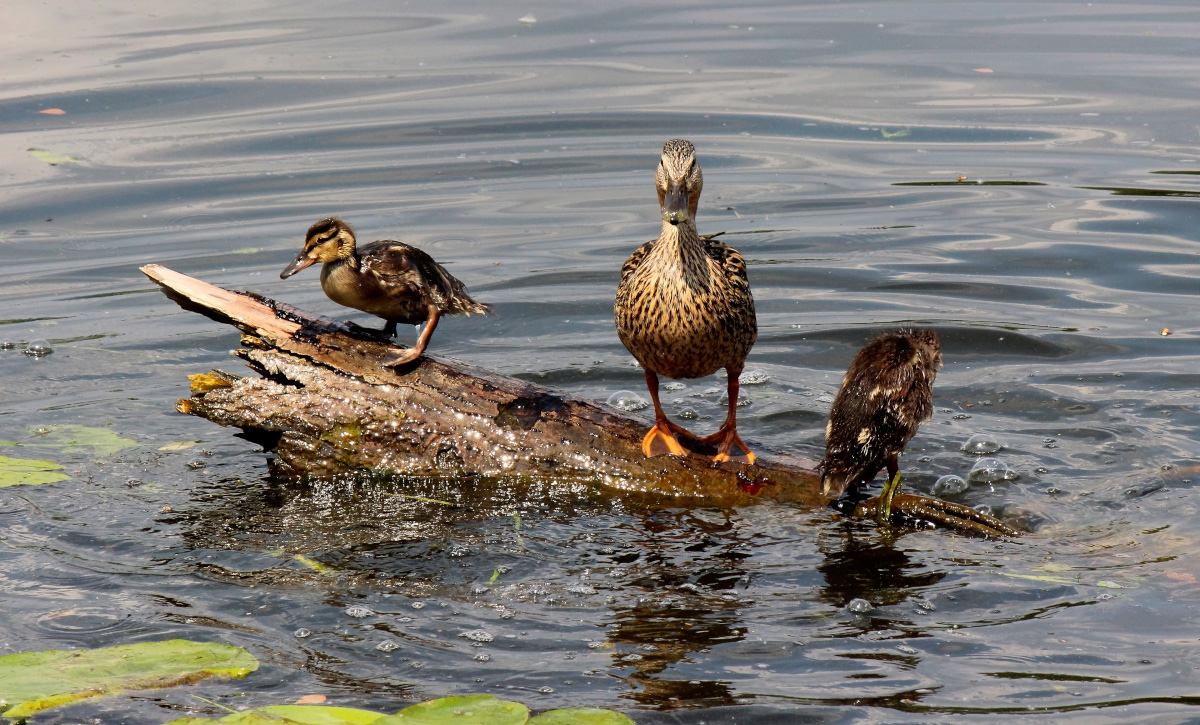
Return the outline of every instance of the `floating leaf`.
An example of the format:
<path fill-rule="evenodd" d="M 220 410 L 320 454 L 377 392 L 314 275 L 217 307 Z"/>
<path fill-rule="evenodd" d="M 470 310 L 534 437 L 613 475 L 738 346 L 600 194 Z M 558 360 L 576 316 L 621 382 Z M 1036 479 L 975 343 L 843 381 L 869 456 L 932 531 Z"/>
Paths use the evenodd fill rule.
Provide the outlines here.
<path fill-rule="evenodd" d="M 258 661 L 244 649 L 226 644 L 171 640 L 89 650 L 28 652 L 0 657 L 0 706 L 9 706 L 1 715 L 12 718 L 22 718 L 45 709 L 87 698 L 115 694 L 123 691 L 167 687 L 194 682 L 209 677 L 243 677 L 258 668 Z"/>
<path fill-rule="evenodd" d="M 56 482 L 70 479 L 68 475 L 60 473 L 62 466 L 52 462 L 40 460 L 16 458 L 0 455 L 0 487 L 20 485 L 33 485 Z"/>
<path fill-rule="evenodd" d="M 547 711 L 529 720 L 527 725 L 635 725 L 633 721 L 626 716 L 614 711 L 590 708 L 578 708 Z"/>
<path fill-rule="evenodd" d="M 38 111 L 38 113 L 48 115 L 65 115 L 66 111 L 62 109 L 56 108 L 43 109 L 45 110 Z"/>
<path fill-rule="evenodd" d="M 59 154 L 43 149 L 30 147 L 27 151 L 36 159 L 42 161 L 52 166 L 64 163 L 78 163 L 79 159 L 75 157 L 66 155 Z"/>
<path fill-rule="evenodd" d="M 43 427 L 36 430 L 31 438 L 17 444 L 24 447 L 43 447 L 60 449 L 65 452 L 75 452 L 83 448 L 90 448 L 93 454 L 99 457 L 107 457 L 123 449 L 136 446 L 136 441 L 119 436 L 109 428 L 84 426 L 75 424 L 64 424 Z"/>
<path fill-rule="evenodd" d="M 322 694 L 311 694 L 300 697 L 294 704 L 297 705 L 309 705 L 322 704 L 327 700 L 327 696 Z"/>
<path fill-rule="evenodd" d="M 411 706 L 390 717 L 377 721 L 376 725 L 524 725 L 529 719 L 528 707 L 520 703 L 502 700 L 490 695 L 473 695 L 475 696 L 448 697 Z"/>
<path fill-rule="evenodd" d="M 884 139 L 894 139 L 907 137 L 911 135 L 911 129 L 903 128 L 893 132 L 890 132 L 885 129 L 881 129 L 881 134 Z"/>
<path fill-rule="evenodd" d="M 171 721 L 165 725 L 207 725 L 213 723 L 241 725 L 369 725 L 377 722 L 386 717 L 383 713 L 344 707 L 297 705 L 281 705 L 261 707 L 224 716 L 218 720 L 188 717 Z"/>

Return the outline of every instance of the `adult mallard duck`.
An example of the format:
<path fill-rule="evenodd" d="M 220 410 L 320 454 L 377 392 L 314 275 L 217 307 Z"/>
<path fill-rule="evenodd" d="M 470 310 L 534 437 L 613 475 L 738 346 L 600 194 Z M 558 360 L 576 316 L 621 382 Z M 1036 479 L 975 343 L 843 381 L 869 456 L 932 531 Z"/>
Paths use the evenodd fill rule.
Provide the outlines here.
<path fill-rule="evenodd" d="M 302 251 L 280 274 L 280 278 L 287 278 L 317 262 L 324 263 L 320 277 L 323 290 L 333 302 L 378 316 L 387 321 L 382 332 L 390 337 L 396 334 L 398 323 L 413 324 L 426 323 L 414 346 L 384 363 L 388 367 L 401 366 L 418 358 L 424 351 L 442 314 L 494 313 L 490 306 L 476 302 L 469 296 L 463 283 L 449 273 L 422 250 L 397 241 L 376 241 L 357 247 L 353 230 L 344 220 L 328 217 L 316 223 L 308 230 Z"/>
<path fill-rule="evenodd" d="M 821 465 L 823 487 L 825 495 L 840 496 L 849 486 L 866 486 L 886 465 L 889 480 L 880 496 L 880 519 L 887 520 L 890 515 L 890 505 L 900 488 L 898 457 L 920 425 L 933 414 L 932 387 L 942 362 L 939 337 L 933 330 L 904 331 L 882 334 L 862 348 L 853 359 L 833 403 L 826 431 L 826 453 Z"/>
<path fill-rule="evenodd" d="M 643 450 L 647 457 L 664 454 L 685 455 L 685 448 L 677 438 L 682 437 L 690 448 L 717 444 L 715 463 L 733 459 L 752 464 L 755 456 L 736 434 L 736 413 L 740 376 L 747 356 L 757 337 L 756 316 L 744 259 L 733 247 L 698 233 L 695 221 L 703 180 L 692 143 L 679 138 L 665 143 L 655 177 L 663 222 L 660 237 L 639 247 L 623 265 L 615 302 L 615 320 L 619 338 L 644 369 L 657 421 L 643 440 Z M 710 375 L 723 367 L 727 372 L 728 414 L 717 433 L 701 439 L 669 420 L 662 409 L 658 392 L 658 374 L 673 378 L 696 378 Z"/>

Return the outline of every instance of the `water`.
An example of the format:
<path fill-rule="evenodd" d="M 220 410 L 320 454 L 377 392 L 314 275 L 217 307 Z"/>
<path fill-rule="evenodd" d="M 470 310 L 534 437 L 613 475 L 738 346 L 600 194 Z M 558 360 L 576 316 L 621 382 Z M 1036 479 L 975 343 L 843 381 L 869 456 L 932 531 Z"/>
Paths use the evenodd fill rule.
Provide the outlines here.
<path fill-rule="evenodd" d="M 237 708 L 327 694 L 332 704 L 395 710 L 412 699 L 486 691 L 545 708 L 586 705 L 622 709 L 641 723 L 781 722 L 800 714 L 837 722 L 960 722 L 965 718 L 1177 722 L 1195 718 L 1196 523 L 1197 337 L 1195 310 L 1200 144 L 1194 109 L 1199 14 L 1189 3 L 629 3 L 509 5 L 244 3 L 235 20 L 200 6 L 102 2 L 71 16 L 33 4 L 10 16 L 0 108 L 0 340 L 0 440 L 38 443 L 35 428 L 72 424 L 113 431 L 137 444 L 110 454 L 64 444 L 2 451 L 62 463 L 70 481 L 0 490 L 0 653 L 183 637 L 241 644 L 264 662 L 253 676 L 75 705 L 37 721 L 160 723 L 191 712 L 221 714 L 192 694 Z M 303 486 L 271 482 L 262 452 L 230 431 L 174 412 L 192 373 L 241 369 L 229 356 L 238 333 L 170 303 L 135 268 L 153 261 L 228 288 L 250 289 L 317 312 L 377 321 L 337 310 L 311 275 L 279 281 L 310 223 L 333 213 L 350 218 L 364 239 L 398 237 L 428 250 L 500 314 L 440 324 L 430 350 L 601 401 L 622 389 L 644 396 L 643 378 L 613 333 L 610 308 L 621 262 L 659 228 L 651 177 L 661 143 L 678 135 L 694 141 L 706 176 L 699 229 L 719 231 L 748 258 L 760 335 L 747 366 L 765 375 L 738 421 L 748 442 L 818 456 L 829 403 L 855 350 L 880 331 L 914 324 L 938 330 L 946 359 L 935 389 L 936 410 L 902 458 L 905 489 L 928 492 L 942 475 L 966 476 L 976 457 L 958 449 L 973 433 L 990 432 L 1020 479 L 972 487 L 955 498 L 1031 529 L 1019 542 L 983 542 L 932 530 L 897 537 L 827 511 L 768 504 L 735 510 L 664 508 L 569 487 L 533 486 L 523 498 L 480 486 L 459 509 L 388 494 L 400 491 L 438 500 L 463 482 L 314 481 Z M 721 375 L 669 394 L 668 413 L 690 407 L 703 434 L 723 420 Z M 21 352 L 39 338 L 55 350 L 43 358 Z M 456 636 L 479 628 L 495 636 L 485 644 Z M 865 615 L 845 611 L 854 598 L 873 603 Z"/>

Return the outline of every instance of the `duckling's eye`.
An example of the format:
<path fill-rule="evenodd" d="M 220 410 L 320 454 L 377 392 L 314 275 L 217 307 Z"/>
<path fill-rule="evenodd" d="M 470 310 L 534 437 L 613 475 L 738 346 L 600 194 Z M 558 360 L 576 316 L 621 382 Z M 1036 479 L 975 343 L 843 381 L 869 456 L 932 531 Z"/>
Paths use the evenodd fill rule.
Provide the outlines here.
<path fill-rule="evenodd" d="M 690 164 L 687 172 L 687 176 L 691 176 L 695 170 L 696 162 L 694 158 Z"/>

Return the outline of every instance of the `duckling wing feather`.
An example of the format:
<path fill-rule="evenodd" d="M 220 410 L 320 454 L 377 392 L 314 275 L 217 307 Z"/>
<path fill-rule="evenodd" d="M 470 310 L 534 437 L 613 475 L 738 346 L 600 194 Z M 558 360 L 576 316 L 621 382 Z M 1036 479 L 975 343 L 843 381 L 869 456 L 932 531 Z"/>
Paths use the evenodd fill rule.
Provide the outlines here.
<path fill-rule="evenodd" d="M 463 283 L 447 271 L 423 250 L 397 241 L 374 242 L 362 248 L 360 256 L 364 264 L 379 277 L 381 285 L 390 289 L 415 291 L 432 303 L 441 311 L 452 314 L 493 313 L 491 306 L 477 302 L 469 296 Z"/>

